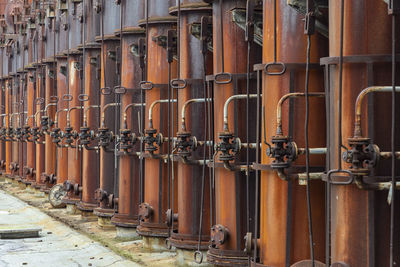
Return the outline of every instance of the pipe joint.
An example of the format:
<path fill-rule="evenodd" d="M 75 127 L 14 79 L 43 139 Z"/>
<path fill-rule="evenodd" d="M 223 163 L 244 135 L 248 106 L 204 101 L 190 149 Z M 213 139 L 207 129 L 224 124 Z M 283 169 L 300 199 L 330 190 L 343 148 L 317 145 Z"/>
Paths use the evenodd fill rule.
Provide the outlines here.
<path fill-rule="evenodd" d="M 112 131 L 108 128 L 104 127 L 98 129 L 98 133 L 97 136 L 99 140 L 99 146 L 106 148 L 115 140 L 115 136 Z"/>
<path fill-rule="evenodd" d="M 184 158 L 191 156 L 192 152 L 193 152 L 197 149 L 199 145 L 196 137 L 192 136 L 190 132 L 178 132 L 176 141 L 174 143 L 174 147 L 176 150 L 178 155 Z"/>
<path fill-rule="evenodd" d="M 353 137 L 348 139 L 348 143 L 351 149 L 344 152 L 343 151 L 342 158 L 347 163 L 351 164 L 350 168 L 352 173 L 357 176 L 365 176 L 370 174 L 372 168 L 376 166 L 379 161 L 380 157 L 380 151 L 378 146 L 372 143 L 370 138 L 357 137 Z"/>
<path fill-rule="evenodd" d="M 219 152 L 221 152 L 219 156 L 219 159 L 224 162 L 228 162 L 234 160 L 235 156 L 240 153 L 241 147 L 242 147 L 241 140 L 237 137 L 234 136 L 233 133 L 229 132 L 223 132 L 219 134 L 219 138 L 221 141 L 215 145 L 215 150 Z"/>
<path fill-rule="evenodd" d="M 222 245 L 226 242 L 229 236 L 229 232 L 227 228 L 220 224 L 218 224 L 211 227 L 211 233 L 210 235 L 211 239 L 211 243 L 213 247 L 217 248 Z"/>
<path fill-rule="evenodd" d="M 163 136 L 161 133 L 157 133 L 157 130 L 152 128 L 148 129 L 146 129 L 145 132 L 144 140 L 143 140 L 145 144 L 145 151 L 147 151 L 152 154 L 153 153 L 158 150 L 159 147 L 163 144 L 164 140 Z"/>
<path fill-rule="evenodd" d="M 136 143 L 138 139 L 135 133 L 131 133 L 133 132 L 129 129 L 121 129 L 120 132 L 120 149 L 124 150 L 126 152 L 133 148 L 133 147 Z"/>
<path fill-rule="evenodd" d="M 101 207 L 106 208 L 104 207 L 110 208 L 114 208 L 115 203 L 115 199 L 114 194 L 111 194 L 104 190 L 100 188 L 99 188 L 95 190 L 95 197 L 96 201 L 100 204 Z"/>
<path fill-rule="evenodd" d="M 145 203 L 141 203 L 139 206 L 139 218 L 142 222 L 143 221 L 152 217 L 153 215 L 154 210 L 152 206 L 149 205 L 151 204 Z"/>
<path fill-rule="evenodd" d="M 296 143 L 292 141 L 289 137 L 285 136 L 274 136 L 270 139 L 272 144 L 270 148 L 269 146 L 266 151 L 266 155 L 271 158 L 273 158 L 271 165 L 272 169 L 282 170 L 286 168 L 290 167 L 291 163 L 297 159 L 298 149 Z"/>

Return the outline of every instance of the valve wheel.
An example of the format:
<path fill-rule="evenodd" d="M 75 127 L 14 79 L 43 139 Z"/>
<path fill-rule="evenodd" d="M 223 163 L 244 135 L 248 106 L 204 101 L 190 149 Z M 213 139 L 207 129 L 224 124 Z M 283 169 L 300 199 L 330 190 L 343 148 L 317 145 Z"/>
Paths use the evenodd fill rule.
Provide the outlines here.
<path fill-rule="evenodd" d="M 62 184 L 57 184 L 51 188 L 48 196 L 50 204 L 55 208 L 63 208 L 65 207 L 65 203 L 62 202 L 62 199 L 66 196 L 67 192 Z"/>

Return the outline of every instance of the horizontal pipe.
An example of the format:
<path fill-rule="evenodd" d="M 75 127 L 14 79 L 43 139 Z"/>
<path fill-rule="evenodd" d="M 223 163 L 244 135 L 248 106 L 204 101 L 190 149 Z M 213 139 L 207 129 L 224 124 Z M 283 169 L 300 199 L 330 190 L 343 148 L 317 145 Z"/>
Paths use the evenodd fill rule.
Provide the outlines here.
<path fill-rule="evenodd" d="M 319 155 L 323 155 L 327 153 L 327 148 L 309 148 L 309 154 Z M 306 149 L 304 148 L 299 148 L 298 151 L 298 155 L 302 155 L 306 154 Z"/>
<path fill-rule="evenodd" d="M 355 122 L 354 137 L 361 137 L 362 135 L 361 122 L 361 105 L 363 100 L 366 95 L 372 92 L 392 92 L 393 88 L 392 86 L 375 86 L 371 87 L 368 87 L 361 91 L 357 97 L 356 101 L 355 110 Z M 400 92 L 400 86 L 396 86 L 395 90 L 396 92 Z"/>

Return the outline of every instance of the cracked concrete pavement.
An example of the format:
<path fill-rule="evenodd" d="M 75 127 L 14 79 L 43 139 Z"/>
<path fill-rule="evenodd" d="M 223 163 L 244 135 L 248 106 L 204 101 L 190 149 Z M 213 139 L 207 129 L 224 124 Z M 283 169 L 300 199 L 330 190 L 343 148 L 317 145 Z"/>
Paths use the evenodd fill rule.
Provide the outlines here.
<path fill-rule="evenodd" d="M 43 228 L 38 238 L 14 239 L 0 239 L 0 267 L 13 267 L 22 266 L 45 267 L 70 267 L 81 266 L 128 267 L 141 266 L 116 254 L 109 249 L 81 234 L 60 222 L 50 217 L 36 208 L 31 206 L 20 200 L 0 190 L 0 227 L 20 227 L 22 226 Z"/>

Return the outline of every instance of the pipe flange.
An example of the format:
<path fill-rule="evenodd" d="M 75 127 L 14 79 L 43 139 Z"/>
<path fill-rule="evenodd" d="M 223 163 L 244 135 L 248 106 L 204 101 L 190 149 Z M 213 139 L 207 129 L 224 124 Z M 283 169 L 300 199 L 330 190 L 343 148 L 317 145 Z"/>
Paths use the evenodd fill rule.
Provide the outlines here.
<path fill-rule="evenodd" d="M 226 241 L 229 235 L 229 232 L 227 228 L 220 224 L 218 224 L 211 227 L 211 232 L 210 236 L 211 238 L 211 242 L 213 246 L 218 248 L 219 246 L 224 244 Z"/>
<path fill-rule="evenodd" d="M 153 208 L 147 203 L 141 203 L 139 206 L 139 214 L 138 214 L 141 221 L 142 220 L 148 219 L 152 216 L 153 212 Z"/>

